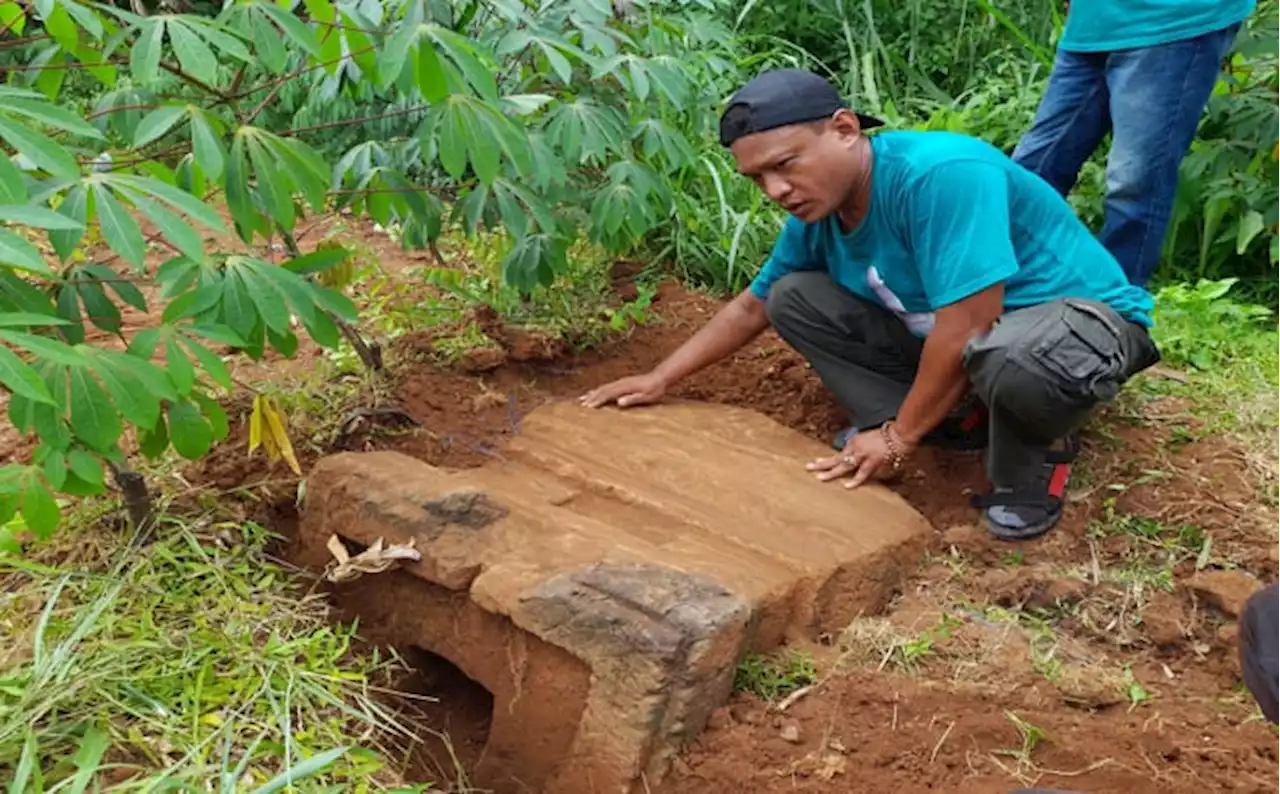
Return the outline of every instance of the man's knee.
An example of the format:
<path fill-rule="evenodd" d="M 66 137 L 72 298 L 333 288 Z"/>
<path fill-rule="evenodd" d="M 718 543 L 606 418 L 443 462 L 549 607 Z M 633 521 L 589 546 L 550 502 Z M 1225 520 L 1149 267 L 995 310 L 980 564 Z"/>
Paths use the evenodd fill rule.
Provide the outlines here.
<path fill-rule="evenodd" d="M 1055 438 L 1083 421 L 1097 404 L 1112 399 L 1120 388 L 1124 359 L 1118 334 L 1112 320 L 1095 309 L 1075 301 L 1058 301 L 1008 313 L 989 333 L 970 342 L 965 351 L 965 368 L 978 396 L 990 407 L 999 407 L 1027 427 Z"/>
<path fill-rule="evenodd" d="M 788 274 L 775 281 L 771 286 L 765 301 L 765 313 L 770 323 L 775 329 L 785 326 L 792 320 L 805 312 L 805 307 L 812 305 L 810 298 L 816 290 L 831 289 L 833 285 L 829 275 L 825 272 L 813 271 L 800 271 Z"/>

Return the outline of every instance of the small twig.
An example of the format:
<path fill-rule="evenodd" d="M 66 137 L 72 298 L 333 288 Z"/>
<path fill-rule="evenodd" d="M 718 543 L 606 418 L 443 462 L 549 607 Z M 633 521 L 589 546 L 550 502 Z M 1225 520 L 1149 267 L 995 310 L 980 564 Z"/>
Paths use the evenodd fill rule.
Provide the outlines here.
<path fill-rule="evenodd" d="M 956 721 L 953 720 L 948 726 L 941 737 L 935 745 L 930 756 L 930 765 L 935 762 L 940 750 L 956 724 Z"/>
<path fill-rule="evenodd" d="M 807 695 L 814 689 L 814 685 L 809 685 L 797 689 L 777 704 L 776 709 L 781 712 L 785 711 L 796 702 Z"/>

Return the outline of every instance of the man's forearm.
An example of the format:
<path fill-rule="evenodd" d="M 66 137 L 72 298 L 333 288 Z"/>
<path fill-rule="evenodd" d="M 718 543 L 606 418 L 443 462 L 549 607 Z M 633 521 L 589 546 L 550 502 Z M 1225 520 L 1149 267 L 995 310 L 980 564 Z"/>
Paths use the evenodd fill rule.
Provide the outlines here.
<path fill-rule="evenodd" d="M 705 326 L 653 370 L 668 386 L 731 354 L 761 333 L 769 324 L 764 308 L 764 303 L 748 291 L 744 291 L 718 312 Z"/>
<path fill-rule="evenodd" d="M 962 358 L 967 336 L 950 332 L 941 333 L 936 328 L 925 341 L 916 377 L 898 413 L 896 428 L 904 441 L 914 446 L 919 444 L 926 434 L 936 427 L 959 402 L 969 385 Z"/>

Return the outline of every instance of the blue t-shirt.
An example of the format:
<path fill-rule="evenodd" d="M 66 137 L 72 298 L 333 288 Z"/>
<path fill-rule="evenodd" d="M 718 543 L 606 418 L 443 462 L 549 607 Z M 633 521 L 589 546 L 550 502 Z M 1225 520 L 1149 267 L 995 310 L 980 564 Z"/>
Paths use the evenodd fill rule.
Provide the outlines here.
<path fill-rule="evenodd" d="M 884 132 L 870 137 L 873 155 L 870 209 L 854 231 L 844 233 L 835 214 L 811 225 L 788 217 L 770 257 L 749 287 L 757 298 L 765 299 L 774 281 L 793 271 L 826 269 L 839 285 L 898 314 L 917 336 L 927 336 L 936 310 L 1004 281 L 1004 309 L 1008 311 L 1071 296 L 1104 302 L 1126 319 L 1149 327 L 1152 298 L 1144 289 L 1130 285 L 1119 264 L 1076 215 L 1064 198 L 1047 183 L 983 140 L 948 132 Z"/>
<path fill-rule="evenodd" d="M 1065 51 L 1086 53 L 1114 51 L 1152 46 L 1188 39 L 1225 28 L 1246 18 L 1253 12 L 1257 0 L 1071 0 L 1068 16 L 1058 46 Z"/>

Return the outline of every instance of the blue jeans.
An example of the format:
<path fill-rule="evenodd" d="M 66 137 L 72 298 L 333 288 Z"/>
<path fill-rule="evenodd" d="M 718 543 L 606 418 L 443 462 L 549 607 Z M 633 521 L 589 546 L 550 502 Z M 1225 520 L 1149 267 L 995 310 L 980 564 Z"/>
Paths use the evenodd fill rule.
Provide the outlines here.
<path fill-rule="evenodd" d="M 1221 65 L 1240 28 L 1240 23 L 1198 37 L 1145 48 L 1099 53 L 1057 52 L 1054 67 L 1031 129 L 1020 139 L 1012 159 L 1042 177 L 1065 196 L 1075 185 L 1080 169 L 1109 131 L 1113 134 L 1107 165 L 1103 229 L 1098 237 L 1119 262 L 1132 283 L 1144 287 L 1158 265 L 1176 191 L 1179 166 L 1196 133 L 1202 113 L 1218 77 Z"/>

